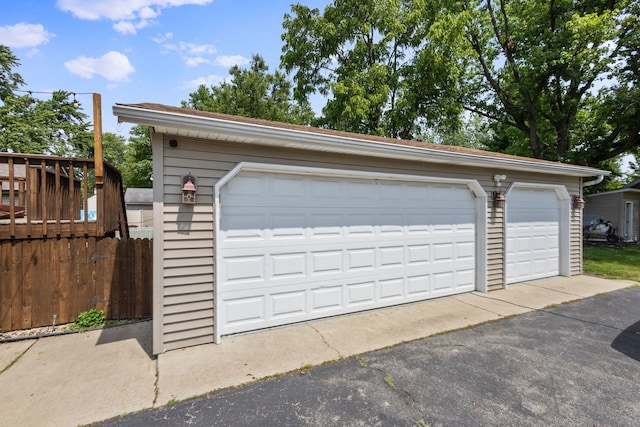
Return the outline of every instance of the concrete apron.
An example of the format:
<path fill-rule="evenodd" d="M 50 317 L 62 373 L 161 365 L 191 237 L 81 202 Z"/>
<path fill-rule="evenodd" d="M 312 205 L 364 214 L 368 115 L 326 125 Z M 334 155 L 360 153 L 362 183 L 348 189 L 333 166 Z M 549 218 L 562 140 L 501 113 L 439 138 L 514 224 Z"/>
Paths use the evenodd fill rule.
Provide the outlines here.
<path fill-rule="evenodd" d="M 85 424 L 195 396 L 314 365 L 481 323 L 634 285 L 628 281 L 613 281 L 587 276 L 559 277 L 514 285 L 507 289 L 486 293 L 474 292 L 383 309 L 313 321 L 285 327 L 223 338 L 221 345 L 209 344 L 166 352 L 155 359 L 150 356 L 151 342 L 151 321 L 98 331 L 0 344 L 0 390 L 4 391 L 0 406 L 3 425 L 71 425 Z"/>

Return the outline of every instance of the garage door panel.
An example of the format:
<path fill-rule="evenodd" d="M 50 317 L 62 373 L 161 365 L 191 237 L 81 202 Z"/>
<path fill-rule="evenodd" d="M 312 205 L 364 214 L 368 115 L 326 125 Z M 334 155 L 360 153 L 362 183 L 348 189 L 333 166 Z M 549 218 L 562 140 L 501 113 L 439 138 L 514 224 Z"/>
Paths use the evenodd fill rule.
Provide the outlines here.
<path fill-rule="evenodd" d="M 266 279 L 266 270 L 265 265 L 266 257 L 263 255 L 251 255 L 247 256 L 226 257 L 222 265 L 222 273 L 226 279 L 227 284 L 255 282 L 257 281 L 262 282 Z"/>
<path fill-rule="evenodd" d="M 249 323 L 264 322 L 267 317 L 265 311 L 265 302 L 266 298 L 263 294 L 250 297 L 244 297 L 235 299 L 231 298 L 225 300 L 224 304 L 227 306 L 225 311 L 226 315 L 226 322 L 230 325 L 235 325 L 236 327 L 240 325 Z"/>
<path fill-rule="evenodd" d="M 374 281 L 370 281 L 366 282 L 354 283 L 347 285 L 347 306 L 352 307 L 365 304 L 369 304 L 370 305 L 374 303 L 376 298 L 376 289 Z"/>
<path fill-rule="evenodd" d="M 311 298 L 312 304 L 311 311 L 312 313 L 325 312 L 328 310 L 339 310 L 343 305 L 343 286 L 335 285 L 336 286 L 316 288 L 311 290 Z"/>
<path fill-rule="evenodd" d="M 231 180 L 227 185 L 242 177 L 238 185 L 221 188 L 221 219 L 218 238 L 219 252 L 219 277 L 217 283 L 222 335 L 226 334 L 395 304 L 473 290 L 475 281 L 475 200 L 468 188 L 462 185 L 414 183 L 244 172 Z M 261 192 L 250 189 L 250 185 L 260 185 Z M 265 306 L 258 308 L 259 301 Z"/>

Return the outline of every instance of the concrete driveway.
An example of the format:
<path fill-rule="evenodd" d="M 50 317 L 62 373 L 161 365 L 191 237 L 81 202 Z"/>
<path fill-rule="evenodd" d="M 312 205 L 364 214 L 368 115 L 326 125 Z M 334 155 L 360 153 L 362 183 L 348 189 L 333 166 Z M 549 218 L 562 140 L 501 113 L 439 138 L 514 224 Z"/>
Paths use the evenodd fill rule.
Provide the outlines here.
<path fill-rule="evenodd" d="M 332 426 L 474 426 L 497 425 L 526 426 L 638 426 L 640 416 L 640 287 L 631 287 L 574 302 L 535 311 L 493 322 L 364 354 L 328 364 L 128 416 L 101 424 L 105 426 L 208 426 L 217 425 L 268 426 Z"/>

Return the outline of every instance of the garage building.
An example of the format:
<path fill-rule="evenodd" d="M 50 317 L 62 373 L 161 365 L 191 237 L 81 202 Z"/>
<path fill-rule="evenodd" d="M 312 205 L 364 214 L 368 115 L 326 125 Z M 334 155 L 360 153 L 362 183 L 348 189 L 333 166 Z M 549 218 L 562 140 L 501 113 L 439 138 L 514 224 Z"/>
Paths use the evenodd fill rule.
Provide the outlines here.
<path fill-rule="evenodd" d="M 140 104 L 117 104 L 112 108 L 119 121 L 150 126 L 153 153 L 154 271 L 154 353 L 203 343 L 220 342 L 227 335 L 472 291 L 488 291 L 546 277 L 582 274 L 581 216 L 582 188 L 608 173 L 597 169 L 464 148 L 390 139 L 144 103 Z"/>

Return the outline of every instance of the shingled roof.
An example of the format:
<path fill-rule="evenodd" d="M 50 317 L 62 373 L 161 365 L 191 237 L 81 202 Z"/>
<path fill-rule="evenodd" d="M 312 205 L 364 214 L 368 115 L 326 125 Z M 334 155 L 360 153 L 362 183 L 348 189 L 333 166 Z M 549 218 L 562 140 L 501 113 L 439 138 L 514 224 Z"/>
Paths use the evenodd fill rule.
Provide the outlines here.
<path fill-rule="evenodd" d="M 164 128 L 173 128 L 177 126 L 193 126 L 198 125 L 199 129 L 203 129 L 209 124 L 212 128 L 221 124 L 245 125 L 257 129 L 271 129 L 332 139 L 336 141 L 354 141 L 371 143 L 372 149 L 374 146 L 389 145 L 411 148 L 433 153 L 448 153 L 471 159 L 488 159 L 497 160 L 504 166 L 509 163 L 537 165 L 545 169 L 545 165 L 553 173 L 561 173 L 563 169 L 568 175 L 583 176 L 608 175 L 609 171 L 604 171 L 594 168 L 488 151 L 464 147 L 437 144 L 419 141 L 396 139 L 379 136 L 353 133 L 301 125 L 216 113 L 152 103 L 139 103 L 137 104 L 117 104 L 113 107 L 114 115 L 118 116 L 120 121 L 132 122 L 156 127 L 159 132 Z M 130 114 L 135 110 L 139 114 Z M 206 134 L 199 137 L 207 138 Z M 304 148 L 315 149 L 310 146 Z"/>

